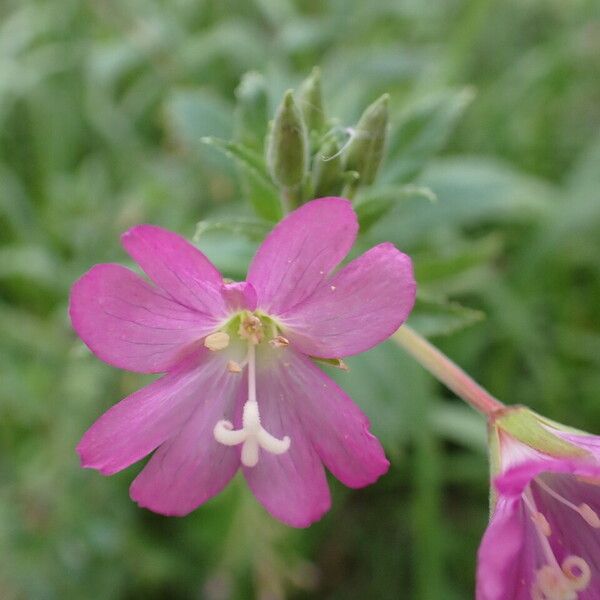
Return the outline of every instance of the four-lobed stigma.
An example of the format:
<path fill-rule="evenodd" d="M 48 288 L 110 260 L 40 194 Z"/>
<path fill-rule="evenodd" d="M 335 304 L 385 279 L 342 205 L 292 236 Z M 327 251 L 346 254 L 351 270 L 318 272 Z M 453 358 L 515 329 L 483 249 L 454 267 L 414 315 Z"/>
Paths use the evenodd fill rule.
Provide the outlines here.
<path fill-rule="evenodd" d="M 260 456 L 260 449 L 276 455 L 284 454 L 290 448 L 291 440 L 288 435 L 280 439 L 272 435 L 262 426 L 256 392 L 256 346 L 265 339 L 265 325 L 260 317 L 255 314 L 245 311 L 232 320 L 235 332 L 240 339 L 247 344 L 247 355 L 241 364 L 231 360 L 227 362 L 227 369 L 230 373 L 239 374 L 247 367 L 248 371 L 248 398 L 243 408 L 241 429 L 235 429 L 229 420 L 218 420 L 213 430 L 213 435 L 218 442 L 227 446 L 242 445 L 241 454 L 241 463 L 247 467 L 253 467 L 258 463 Z M 223 331 L 217 331 L 206 337 L 204 343 L 206 347 L 213 351 L 223 350 L 229 345 L 230 335 Z M 278 334 L 275 324 L 270 319 L 267 327 L 272 335 L 268 344 L 274 348 L 286 347 L 289 343 L 287 339 Z M 234 326 L 239 317 L 239 326 Z"/>

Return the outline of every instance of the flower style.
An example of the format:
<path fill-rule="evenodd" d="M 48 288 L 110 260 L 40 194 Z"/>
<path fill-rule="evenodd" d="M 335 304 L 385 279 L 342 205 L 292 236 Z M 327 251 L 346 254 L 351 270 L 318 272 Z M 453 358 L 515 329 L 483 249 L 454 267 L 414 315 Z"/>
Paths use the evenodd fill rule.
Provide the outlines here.
<path fill-rule="evenodd" d="M 477 583 L 477 600 L 597 600 L 600 596 L 600 437 L 565 428 L 522 407 L 502 409 L 491 421 L 492 470 L 497 474 L 493 499 L 495 505 L 493 515 L 480 547 Z"/>
<path fill-rule="evenodd" d="M 257 251 L 244 283 L 228 283 L 201 252 L 175 233 L 150 225 L 135 226 L 122 236 L 123 246 L 152 282 L 117 264 L 97 264 L 73 285 L 69 311 L 75 331 L 98 357 L 116 367 L 144 373 L 166 373 L 160 378 L 113 406 L 92 425 L 78 445 L 82 465 L 110 475 L 155 452 L 130 487 L 130 495 L 139 505 L 166 515 L 185 515 L 221 491 L 240 467 L 254 495 L 273 516 L 292 526 L 305 527 L 321 517 L 331 504 L 323 464 L 345 485 L 358 488 L 373 483 L 389 466 L 380 443 L 369 431 L 368 420 L 347 395 L 313 363 L 312 357 L 335 359 L 365 351 L 390 336 L 405 320 L 414 304 L 415 286 L 410 259 L 389 243 L 379 244 L 332 275 L 355 241 L 358 224 L 349 200 L 325 197 L 303 205 L 277 225 Z"/>

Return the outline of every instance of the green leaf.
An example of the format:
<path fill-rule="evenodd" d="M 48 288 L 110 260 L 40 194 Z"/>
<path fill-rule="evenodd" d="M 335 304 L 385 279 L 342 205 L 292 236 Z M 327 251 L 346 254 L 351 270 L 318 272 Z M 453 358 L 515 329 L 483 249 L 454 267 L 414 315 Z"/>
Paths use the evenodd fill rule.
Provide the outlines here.
<path fill-rule="evenodd" d="M 457 403 L 444 402 L 436 405 L 435 410 L 431 411 L 430 417 L 431 425 L 436 434 L 447 440 L 481 453 L 487 453 L 487 430 L 485 420 L 468 406 Z"/>
<path fill-rule="evenodd" d="M 47 287 L 61 289 L 62 280 L 59 276 L 59 268 L 56 260 L 46 248 L 38 246 L 20 245 L 15 245 L 0 247 L 0 279 L 15 278 L 20 278 L 28 280 L 33 283 Z"/>
<path fill-rule="evenodd" d="M 454 90 L 426 97 L 403 112 L 398 123 L 391 133 L 388 151 L 387 167 L 381 176 L 381 180 L 387 182 L 401 183 L 413 180 L 432 157 L 442 149 L 455 125 L 474 96 L 472 89 L 466 88 L 458 91 Z"/>
<path fill-rule="evenodd" d="M 212 136 L 227 137 L 231 135 L 231 110 L 229 105 L 219 97 L 203 90 L 180 90 L 173 93 L 166 103 L 166 114 L 169 125 L 176 137 L 185 145 L 191 148 L 198 148 L 203 136 Z"/>
<path fill-rule="evenodd" d="M 249 148 L 240 143 L 211 137 L 202 137 L 201 142 L 217 149 L 236 162 L 241 174 L 244 191 L 258 216 L 271 222 L 276 222 L 282 218 L 282 206 L 277 189 L 271 182 L 267 173 L 265 163 L 261 156 Z"/>
<path fill-rule="evenodd" d="M 465 307 L 458 303 L 436 298 L 424 298 L 421 293 L 417 298 L 415 306 L 407 323 L 424 336 L 448 335 L 477 323 L 485 318 L 485 314 L 481 311 Z"/>
<path fill-rule="evenodd" d="M 193 238 L 194 243 L 198 243 L 201 237 L 210 232 L 223 232 L 235 235 L 243 235 L 252 241 L 262 240 L 272 227 L 272 224 L 266 221 L 257 219 L 239 217 L 223 221 L 218 221 L 204 220 L 197 223 L 196 229 Z"/>
<path fill-rule="evenodd" d="M 399 201 L 406 199 L 424 199 L 434 203 L 437 199 L 435 193 L 427 187 L 411 185 L 392 186 L 368 191 L 361 194 L 357 199 L 355 204 L 355 208 L 359 221 L 361 233 L 364 233 L 391 210 Z"/>

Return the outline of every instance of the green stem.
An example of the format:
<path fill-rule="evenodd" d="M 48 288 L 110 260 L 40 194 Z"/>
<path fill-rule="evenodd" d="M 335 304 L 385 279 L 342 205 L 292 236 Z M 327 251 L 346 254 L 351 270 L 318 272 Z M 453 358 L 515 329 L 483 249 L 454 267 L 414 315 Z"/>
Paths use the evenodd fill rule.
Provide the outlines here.
<path fill-rule="evenodd" d="M 473 408 L 483 414 L 489 416 L 503 408 L 504 404 L 495 398 L 478 384 L 457 365 L 423 337 L 405 324 L 391 338 L 403 348 L 427 370 Z"/>

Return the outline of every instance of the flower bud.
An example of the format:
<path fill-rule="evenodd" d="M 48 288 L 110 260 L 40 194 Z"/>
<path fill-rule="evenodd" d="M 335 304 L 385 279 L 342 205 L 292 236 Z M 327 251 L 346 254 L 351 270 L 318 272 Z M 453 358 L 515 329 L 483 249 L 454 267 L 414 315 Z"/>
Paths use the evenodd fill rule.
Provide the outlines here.
<path fill-rule="evenodd" d="M 292 91 L 288 90 L 285 94 L 282 102 L 277 111 L 269 137 L 266 158 L 269 171 L 274 182 L 282 188 L 293 188 L 299 185 L 303 180 L 307 170 L 308 156 L 308 144 L 306 128 L 301 112 L 295 104 Z"/>
<path fill-rule="evenodd" d="M 297 96 L 298 105 L 302 113 L 308 132 L 321 132 L 325 125 L 325 118 L 323 106 L 321 87 L 321 73 L 319 68 L 315 67 L 309 77 L 304 80 L 299 89 Z"/>
<path fill-rule="evenodd" d="M 343 181 L 342 166 L 342 160 L 339 145 L 335 139 L 331 139 L 325 142 L 320 150 L 315 156 L 313 160 L 312 176 L 313 180 L 314 197 L 319 198 L 338 194 Z"/>
<path fill-rule="evenodd" d="M 389 94 L 384 94 L 364 111 L 352 135 L 352 139 L 347 146 L 344 154 L 345 162 L 345 170 L 358 172 L 360 176 L 360 185 L 368 185 L 373 183 L 383 158 L 388 126 L 388 114 Z"/>
<path fill-rule="evenodd" d="M 236 140 L 248 147 L 262 152 L 268 117 L 268 98 L 265 78 L 259 73 L 253 71 L 245 74 L 235 91 L 237 102 L 234 117 L 234 128 Z"/>

